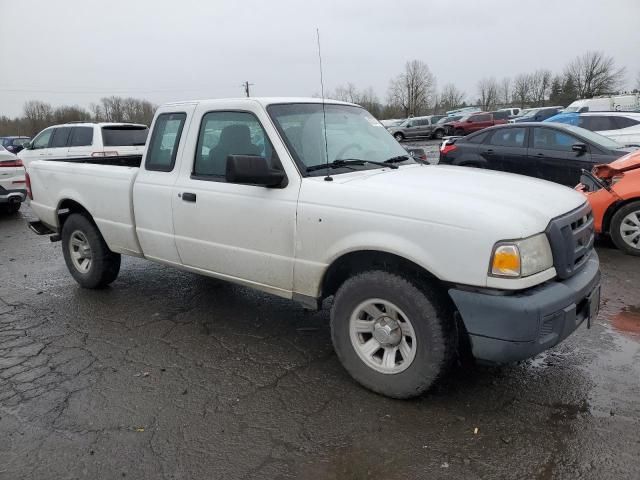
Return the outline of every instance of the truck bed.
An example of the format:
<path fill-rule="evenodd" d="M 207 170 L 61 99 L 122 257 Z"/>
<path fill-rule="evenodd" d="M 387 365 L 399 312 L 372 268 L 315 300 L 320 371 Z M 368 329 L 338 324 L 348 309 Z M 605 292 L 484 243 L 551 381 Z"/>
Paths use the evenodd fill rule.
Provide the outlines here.
<path fill-rule="evenodd" d="M 54 230 L 58 230 L 58 211 L 67 207 L 70 202 L 76 202 L 89 211 L 100 230 L 107 244 L 112 251 L 125 254 L 140 256 L 141 250 L 135 230 L 135 223 L 132 198 L 134 182 L 138 172 L 141 159 L 140 155 L 124 157 L 95 157 L 59 160 L 38 160 L 30 162 L 27 168 L 29 174 L 33 196 L 31 207 L 42 222 Z"/>

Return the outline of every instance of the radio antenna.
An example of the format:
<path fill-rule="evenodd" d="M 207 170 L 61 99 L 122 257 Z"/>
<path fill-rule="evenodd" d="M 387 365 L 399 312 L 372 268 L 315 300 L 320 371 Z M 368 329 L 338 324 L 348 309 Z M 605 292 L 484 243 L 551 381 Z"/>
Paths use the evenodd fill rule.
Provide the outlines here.
<path fill-rule="evenodd" d="M 329 164 L 327 139 L 326 124 L 325 98 L 324 94 L 323 73 L 321 53 L 321 46 L 320 41 L 319 28 L 316 29 L 317 36 L 317 40 L 319 63 L 320 76 L 321 90 L 322 104 L 323 118 L 323 131 L 325 147 L 326 171 L 325 181 L 331 181 L 333 180 L 330 174 L 330 169 Z"/>

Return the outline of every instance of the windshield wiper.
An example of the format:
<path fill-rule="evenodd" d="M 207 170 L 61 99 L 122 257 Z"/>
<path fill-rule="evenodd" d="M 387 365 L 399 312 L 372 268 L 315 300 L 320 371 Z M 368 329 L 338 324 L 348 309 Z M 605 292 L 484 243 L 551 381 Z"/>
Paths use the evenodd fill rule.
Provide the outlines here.
<path fill-rule="evenodd" d="M 395 163 L 409 160 L 410 159 L 418 163 L 426 165 L 430 165 L 430 163 L 429 162 L 409 154 L 410 155 L 403 155 L 392 157 L 386 160 L 385 159 L 385 163 Z"/>
<path fill-rule="evenodd" d="M 397 170 L 398 166 L 382 162 L 375 161 L 362 159 L 338 159 L 326 164 L 320 164 L 307 167 L 307 172 L 309 172 L 329 168 L 333 169 L 337 168 L 348 167 L 354 165 L 363 165 L 366 163 L 372 164 Z"/>

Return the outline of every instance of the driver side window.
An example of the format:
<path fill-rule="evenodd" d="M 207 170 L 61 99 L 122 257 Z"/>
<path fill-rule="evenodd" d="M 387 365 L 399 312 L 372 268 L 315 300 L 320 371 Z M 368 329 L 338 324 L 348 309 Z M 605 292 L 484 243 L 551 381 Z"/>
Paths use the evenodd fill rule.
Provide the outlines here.
<path fill-rule="evenodd" d="M 227 158 L 231 155 L 244 155 L 264 157 L 272 168 L 282 169 L 276 153 L 258 119 L 250 112 L 230 112 L 219 111 L 207 113 L 203 116 L 199 133 L 193 170 L 193 177 L 218 177 L 214 180 L 225 180 Z"/>
<path fill-rule="evenodd" d="M 33 149 L 40 149 L 47 148 L 50 139 L 53 132 L 53 129 L 50 128 L 42 132 L 34 139 L 33 144 Z"/>

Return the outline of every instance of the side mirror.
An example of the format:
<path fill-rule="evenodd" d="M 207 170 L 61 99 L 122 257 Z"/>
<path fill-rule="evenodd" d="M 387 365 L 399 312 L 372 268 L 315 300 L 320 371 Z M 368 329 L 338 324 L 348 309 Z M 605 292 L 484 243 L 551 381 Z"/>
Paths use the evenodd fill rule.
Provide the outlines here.
<path fill-rule="evenodd" d="M 414 125 L 410 123 L 409 123 L 405 126 L 408 128 L 410 128 Z"/>
<path fill-rule="evenodd" d="M 470 119 L 469 119 L 465 122 L 468 123 L 472 123 L 474 122 Z"/>
<path fill-rule="evenodd" d="M 572 150 L 577 153 L 580 154 L 586 153 L 587 151 L 587 145 L 583 143 L 576 143 L 572 145 Z"/>
<path fill-rule="evenodd" d="M 226 182 L 231 183 L 255 185 L 267 187 L 283 187 L 286 177 L 283 171 L 272 169 L 265 158 L 260 156 L 240 155 L 228 155 L 226 165 Z"/>
<path fill-rule="evenodd" d="M 29 141 L 22 145 L 23 149 L 27 150 L 31 150 L 33 147 L 32 148 L 32 143 Z"/>

